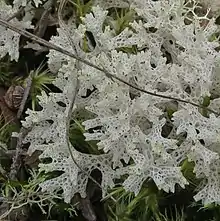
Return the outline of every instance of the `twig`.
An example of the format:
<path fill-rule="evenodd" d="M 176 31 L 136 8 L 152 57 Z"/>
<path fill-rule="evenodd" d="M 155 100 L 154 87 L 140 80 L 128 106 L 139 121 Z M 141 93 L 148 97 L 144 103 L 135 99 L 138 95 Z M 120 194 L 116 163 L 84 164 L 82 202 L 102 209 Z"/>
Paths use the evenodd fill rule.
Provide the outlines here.
<path fill-rule="evenodd" d="M 22 144 L 23 140 L 28 133 L 30 129 L 22 128 L 21 129 L 17 139 L 16 150 L 10 170 L 9 176 L 10 180 L 17 180 L 17 172 L 20 165 L 20 160 L 21 160 L 20 158 L 23 153 L 22 146 Z"/>
<path fill-rule="evenodd" d="M 79 165 L 74 157 L 71 149 L 69 143 L 69 135 L 70 121 L 75 100 L 79 88 L 76 88 L 80 85 L 79 84 L 78 76 L 76 76 L 77 80 L 77 85 L 75 90 L 74 91 L 75 94 L 74 94 L 69 110 L 67 120 L 66 131 L 66 135 L 68 147 L 70 154 L 71 158 L 76 165 L 79 169 L 82 172 L 93 182 L 102 190 L 102 186 L 86 171 Z M 93 208 L 92 207 L 90 199 L 89 200 L 88 195 L 85 199 L 81 198 L 80 194 L 76 194 L 79 198 L 81 211 L 82 211 L 82 215 L 89 221 L 94 221 L 97 219 Z M 73 50 L 75 50 L 77 54 L 74 43 L 72 40 L 71 35 L 67 27 L 62 18 L 62 11 L 65 6 L 65 5 L 68 0 L 61 0 L 58 10 L 58 18 L 60 27 L 62 28 Z M 79 61 L 77 61 L 76 64 L 76 68 L 79 69 Z"/>
<path fill-rule="evenodd" d="M 102 189 L 101 185 L 85 170 L 82 168 L 81 167 L 77 162 L 73 155 L 73 153 L 70 146 L 69 136 L 70 120 L 72 114 L 72 110 L 75 102 L 76 96 L 78 92 L 79 88 L 79 80 L 77 76 L 76 82 L 77 80 L 75 87 L 75 89 L 73 93 L 73 97 L 71 101 L 67 116 L 66 121 L 66 142 L 68 149 L 70 153 L 71 158 L 75 164 L 79 169 L 82 172 L 95 183 L 98 187 Z"/>
<path fill-rule="evenodd" d="M 39 37 L 43 37 L 48 26 L 49 20 L 49 16 L 53 6 L 54 5 L 56 0 L 48 0 L 44 5 L 45 10 L 44 11 L 41 16 L 41 17 L 36 26 L 34 30 L 34 34 Z"/>
<path fill-rule="evenodd" d="M 11 180 L 17 180 L 17 173 L 20 166 L 21 160 L 21 155 L 23 155 L 22 145 L 22 141 L 29 131 L 29 129 L 23 128 L 21 128 L 20 132 L 17 139 L 17 143 L 15 151 L 15 155 L 14 155 L 12 164 L 10 170 L 10 172 L 8 178 Z M 9 220 L 11 220 L 10 217 L 12 210 L 16 208 L 14 208 L 6 201 L 0 206 L 0 210 L 6 211 L 2 214 L 0 215 L 0 219 L 2 218 L 6 218 L 4 217 L 9 216 Z M 13 194 L 11 190 L 9 190 L 8 197 L 10 199 L 12 199 L 12 194 Z M 19 205 L 19 206 L 17 209 L 23 208 L 23 205 Z"/>
<path fill-rule="evenodd" d="M 17 119 L 21 119 L 20 118 L 24 109 L 24 107 L 26 103 L 31 87 L 32 83 L 32 78 L 30 74 L 29 77 L 27 79 L 26 88 L 25 86 L 24 92 L 21 103 L 18 110 L 17 115 Z"/>
<path fill-rule="evenodd" d="M 54 44 L 34 35 L 27 31 L 19 28 L 2 19 L 0 19 L 0 25 L 1 25 L 14 31 L 38 43 L 43 45 L 48 48 L 59 52 L 71 57 L 79 61 L 96 69 L 104 73 L 108 78 L 115 79 L 137 90 L 150 95 L 171 100 L 178 101 L 178 102 L 190 104 L 199 108 L 204 108 L 204 106 L 196 103 L 173 97 L 155 93 L 146 90 L 138 87 L 132 84 L 131 84 L 117 76 L 113 74 L 112 74 L 105 69 L 98 66 L 64 49 Z M 219 117 L 220 113 L 217 112 L 209 108 L 205 107 L 205 109 L 217 115 Z"/>

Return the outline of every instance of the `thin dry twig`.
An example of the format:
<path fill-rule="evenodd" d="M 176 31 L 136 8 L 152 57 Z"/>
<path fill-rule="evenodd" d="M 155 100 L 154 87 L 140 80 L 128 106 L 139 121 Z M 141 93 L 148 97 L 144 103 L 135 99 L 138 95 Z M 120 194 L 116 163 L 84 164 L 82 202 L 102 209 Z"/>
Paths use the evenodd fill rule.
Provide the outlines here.
<path fill-rule="evenodd" d="M 79 169 L 82 172 L 93 182 L 102 190 L 102 186 L 86 171 L 78 164 L 76 159 L 74 157 L 71 149 L 69 143 L 69 126 L 72 113 L 72 109 L 75 101 L 76 95 L 79 89 L 80 88 L 76 88 L 74 92 L 75 94 L 71 103 L 69 110 L 67 119 L 66 134 L 69 152 L 70 152 L 71 158 L 76 165 Z M 83 216 L 89 221 L 96 221 L 96 215 L 93 208 L 90 200 L 88 197 L 84 198 L 81 197 L 80 194 L 77 194 L 78 197 L 80 202 L 80 206 Z M 62 11 L 64 8 L 68 0 L 61 0 L 58 10 L 58 18 L 60 27 L 62 28 L 64 32 L 67 37 L 70 44 L 73 50 L 76 51 L 75 48 L 74 42 L 72 40 L 71 35 L 68 29 L 68 28 L 62 18 Z M 78 76 L 76 76 L 77 80 L 77 87 L 79 87 L 79 81 Z M 77 61 L 76 64 L 76 68 L 79 69 L 79 61 Z"/>
<path fill-rule="evenodd" d="M 20 168 L 20 163 L 21 159 L 20 158 L 22 154 L 23 156 L 23 152 L 22 147 L 23 141 L 25 137 L 28 133 L 31 130 L 26 128 L 21 128 L 20 132 L 18 136 L 17 141 L 15 152 L 15 155 L 14 155 L 12 164 L 10 169 L 9 178 L 12 180 L 17 180 L 17 173 L 19 166 Z"/>
<path fill-rule="evenodd" d="M 55 5 L 56 0 L 48 0 L 44 5 L 44 9 L 45 9 L 41 16 L 41 17 L 36 26 L 34 30 L 34 34 L 39 37 L 43 37 L 45 33 L 48 26 L 49 20 L 49 16 L 51 12 L 53 5 Z"/>
<path fill-rule="evenodd" d="M 4 26 L 4 27 L 12 30 L 38 43 L 43 45 L 48 48 L 52 50 L 54 50 L 71 57 L 77 60 L 78 61 L 90 66 L 104 73 L 107 77 L 111 79 L 115 79 L 137 90 L 150 95 L 153 96 L 162 98 L 170 100 L 178 101 L 178 102 L 190 104 L 199 108 L 204 108 L 209 111 L 217 115 L 219 117 L 220 113 L 217 112 L 209 108 L 205 107 L 204 106 L 190 101 L 186 101 L 186 100 L 164 95 L 151 92 L 134 85 L 130 83 L 111 73 L 105 69 L 98 66 L 74 54 L 62 48 L 35 35 L 23 29 L 18 28 L 6 21 L 2 19 L 0 19 L 0 25 Z"/>
<path fill-rule="evenodd" d="M 28 96 L 29 95 L 32 83 L 32 78 L 30 74 L 27 79 L 26 88 L 25 86 L 24 92 L 21 103 L 18 110 L 17 115 L 17 119 L 20 119 L 21 116 L 25 106 Z"/>
<path fill-rule="evenodd" d="M 17 180 L 17 174 L 21 164 L 21 155 L 23 155 L 22 145 L 22 141 L 29 131 L 29 129 L 23 128 L 21 128 L 19 135 L 17 139 L 16 147 L 14 156 L 13 157 L 13 161 L 11 166 L 10 171 L 8 178 L 11 180 Z M 0 215 L 0 220 L 3 216 L 4 218 L 8 216 L 8 219 L 11 220 L 10 217 L 12 210 L 16 208 L 14 208 L 10 207 L 9 203 L 6 201 L 0 206 L 0 210 L 3 211 L 4 211 L 4 213 Z M 25 212 L 27 208 L 24 204 L 24 206 L 20 205 L 17 209 L 22 213 L 23 209 Z M 12 191 L 9 190 L 8 197 L 10 200 L 12 197 Z"/>

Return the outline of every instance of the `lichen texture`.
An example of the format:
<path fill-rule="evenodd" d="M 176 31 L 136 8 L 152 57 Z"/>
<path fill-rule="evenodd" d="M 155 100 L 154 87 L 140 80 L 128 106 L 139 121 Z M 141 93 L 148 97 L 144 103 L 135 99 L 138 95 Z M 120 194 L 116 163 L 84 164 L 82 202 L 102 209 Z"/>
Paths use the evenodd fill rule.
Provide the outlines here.
<path fill-rule="evenodd" d="M 174 192 L 177 185 L 184 188 L 188 183 L 181 170 L 181 162 L 186 159 L 195 163 L 194 172 L 204 183 L 193 198 L 197 201 L 201 200 L 205 204 L 214 202 L 220 204 L 220 119 L 218 115 L 197 107 L 192 104 L 162 97 L 148 95 L 144 90 L 198 104 L 202 104 L 205 98 L 213 97 L 210 102 L 210 108 L 219 112 L 219 59 L 217 29 L 214 18 L 196 9 L 200 6 L 194 1 L 170 0 L 104 0 L 94 2 L 91 12 L 82 17 L 82 24 L 77 26 L 69 22 L 67 26 L 69 30 L 65 33 L 60 26 L 57 36 L 53 36 L 49 41 L 97 65 L 110 73 L 139 88 L 144 89 L 139 91 L 124 83 L 117 80 L 112 80 L 101 71 L 51 49 L 48 55 L 48 65 L 51 71 L 58 74 L 54 83 L 62 92 L 48 94 L 44 93 L 39 97 L 41 110 L 36 111 L 28 109 L 26 118 L 21 124 L 26 128 L 32 128 L 23 143 L 30 143 L 28 153 L 32 154 L 36 150 L 42 151 L 40 159 L 49 158 L 53 160 L 49 163 L 44 162 L 39 165 L 41 171 L 49 172 L 56 171 L 63 171 L 60 176 L 41 183 L 42 191 L 48 191 L 63 190 L 63 196 L 66 202 L 70 202 L 75 193 L 80 193 L 82 197 L 86 197 L 86 188 L 88 180 L 88 176 L 94 169 L 98 169 L 102 175 L 101 183 L 103 196 L 107 194 L 108 188 L 114 187 L 118 179 L 124 177 L 123 187 L 127 190 L 138 194 L 144 182 L 150 179 L 154 181 L 157 187 L 167 192 Z M 69 112 L 72 120 L 82 110 L 88 112 L 88 118 L 81 124 L 86 128 L 84 135 L 87 141 L 97 141 L 97 149 L 101 153 L 96 155 L 78 152 L 70 142 L 68 136 Z M 133 12 L 137 15 L 128 25 L 119 31 L 114 28 L 115 20 L 108 19 L 108 11 L 113 7 L 126 8 Z M 0 47 L 1 54 L 8 51 L 12 59 L 17 59 L 17 34 L 11 45 L 10 40 L 13 32 L 7 31 L 6 39 L 2 39 L 5 45 Z M 88 33 L 93 36 L 95 45 L 89 41 Z M 79 89 L 75 90 L 79 79 Z M 75 161 L 71 158 L 70 149 Z M 85 50 L 85 40 L 88 44 Z M 72 102 L 76 96 L 73 108 Z M 71 32 L 71 36 L 66 35 Z"/>

